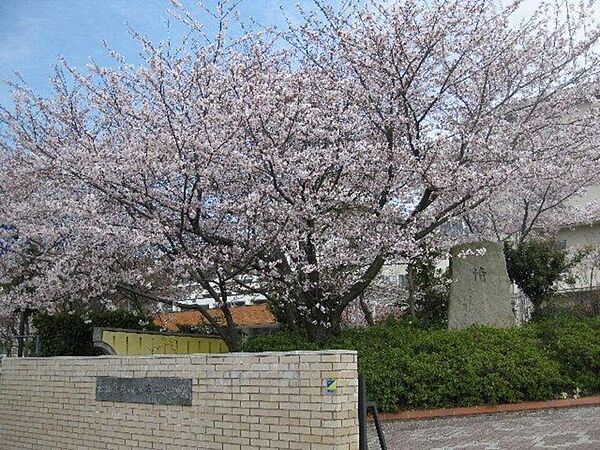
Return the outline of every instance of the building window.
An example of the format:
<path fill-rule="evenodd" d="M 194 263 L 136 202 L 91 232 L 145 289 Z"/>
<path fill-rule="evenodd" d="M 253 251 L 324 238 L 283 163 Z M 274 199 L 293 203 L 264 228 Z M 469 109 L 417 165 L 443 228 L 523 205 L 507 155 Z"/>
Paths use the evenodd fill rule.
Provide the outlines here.
<path fill-rule="evenodd" d="M 398 274 L 397 277 L 397 285 L 403 287 L 407 285 L 408 284 L 407 280 L 407 276 L 403 274 Z"/>

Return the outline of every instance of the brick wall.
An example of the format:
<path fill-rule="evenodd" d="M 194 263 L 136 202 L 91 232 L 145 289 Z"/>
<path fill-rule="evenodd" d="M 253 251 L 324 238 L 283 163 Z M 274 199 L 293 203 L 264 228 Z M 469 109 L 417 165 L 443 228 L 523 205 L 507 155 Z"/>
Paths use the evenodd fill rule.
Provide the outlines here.
<path fill-rule="evenodd" d="M 116 357 L 4 358 L 0 381 L 0 449 L 112 449 L 127 450 L 140 448 L 163 449 L 260 449 L 264 448 L 353 450 L 358 448 L 357 391 L 356 353 L 346 351 L 246 354 L 204 354 L 180 356 Z M 180 406 L 96 401 L 96 376 L 133 377 L 175 377 L 192 379 L 192 406 Z M 327 395 L 323 383 L 327 378 L 337 380 L 337 392 Z"/>

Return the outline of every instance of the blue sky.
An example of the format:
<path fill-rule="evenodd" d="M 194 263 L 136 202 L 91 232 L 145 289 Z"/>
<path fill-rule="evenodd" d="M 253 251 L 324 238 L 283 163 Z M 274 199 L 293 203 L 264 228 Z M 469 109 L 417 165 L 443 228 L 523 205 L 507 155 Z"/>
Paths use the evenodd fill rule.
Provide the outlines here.
<path fill-rule="evenodd" d="M 0 80 L 15 80 L 13 72 L 19 72 L 27 82 L 37 93 L 46 94 L 49 89 L 48 79 L 52 72 L 52 66 L 61 54 L 72 64 L 81 68 L 93 58 L 102 65 L 111 64 L 102 43 L 105 39 L 112 48 L 125 55 L 130 63 L 138 60 L 138 44 L 129 37 L 128 25 L 155 41 L 165 40 L 169 35 L 167 21 L 172 19 L 168 13 L 172 6 L 169 0 L 0 0 Z M 242 21 L 254 20 L 264 26 L 285 25 L 285 15 L 293 19 L 297 16 L 295 4 L 312 5 L 311 0 L 244 0 L 239 7 Z M 0 82 L 0 104 L 6 106 L 10 104 L 10 88 Z M 179 0 L 196 15 L 200 13 L 195 0 Z M 527 14 L 540 0 L 525 0 L 521 14 Z M 204 4 L 210 8 L 218 0 L 203 0 Z M 171 36 L 176 39 L 178 31 L 177 27 L 171 26 Z"/>
<path fill-rule="evenodd" d="M 176 39 L 179 29 L 173 24 L 174 20 L 167 11 L 174 8 L 168 0 L 0 0 L 0 80 L 15 80 L 13 72 L 19 72 L 27 82 L 39 93 L 47 93 L 49 88 L 48 79 L 52 72 L 52 66 L 61 54 L 73 65 L 82 68 L 93 58 L 102 65 L 111 64 L 102 43 L 105 39 L 111 47 L 123 54 L 132 62 L 138 60 L 139 45 L 129 36 L 128 25 L 155 41 L 166 39 L 169 35 L 167 20 L 171 22 L 170 34 Z M 294 0 L 246 0 L 239 8 L 242 21 L 254 20 L 263 25 L 285 25 L 285 14 L 293 18 L 297 15 Z M 10 88 L 3 83 L 0 86 L 0 104 L 7 106 L 10 102 Z M 201 14 L 194 0 L 180 1 L 198 16 Z M 217 0 L 204 0 L 204 4 L 210 8 Z"/>

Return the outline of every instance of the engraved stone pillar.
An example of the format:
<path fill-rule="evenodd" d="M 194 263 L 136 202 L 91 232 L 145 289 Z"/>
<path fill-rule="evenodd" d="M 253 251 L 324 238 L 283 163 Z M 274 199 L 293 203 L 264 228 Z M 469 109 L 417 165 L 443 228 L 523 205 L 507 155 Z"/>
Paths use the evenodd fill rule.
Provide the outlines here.
<path fill-rule="evenodd" d="M 516 324 L 511 305 L 511 284 L 507 274 L 506 264 L 502 248 L 498 243 L 486 241 L 457 245 L 451 251 L 451 281 L 448 320 L 448 328 L 465 328 L 475 324 L 480 324 L 504 327 L 514 326 Z"/>

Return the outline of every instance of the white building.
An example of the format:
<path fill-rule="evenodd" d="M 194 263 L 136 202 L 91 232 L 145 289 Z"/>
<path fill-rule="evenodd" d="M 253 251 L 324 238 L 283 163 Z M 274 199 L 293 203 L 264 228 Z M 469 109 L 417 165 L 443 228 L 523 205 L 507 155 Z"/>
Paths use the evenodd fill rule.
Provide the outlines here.
<path fill-rule="evenodd" d="M 560 246 L 572 252 L 580 250 L 587 250 L 592 252 L 591 257 L 587 259 L 572 271 L 576 281 L 575 285 L 560 285 L 561 290 L 580 289 L 591 289 L 600 288 L 600 258 L 596 257 L 600 255 L 600 216 L 597 220 L 590 223 L 578 224 L 577 223 L 565 226 L 558 234 L 557 239 Z M 576 206 L 585 207 L 593 202 L 600 202 L 600 186 L 596 186 L 591 188 L 582 196 L 572 201 Z"/>

